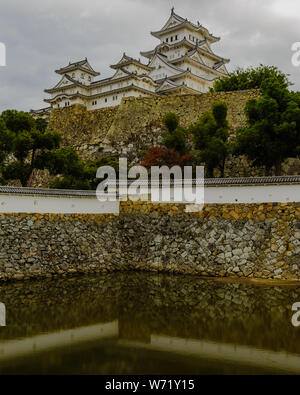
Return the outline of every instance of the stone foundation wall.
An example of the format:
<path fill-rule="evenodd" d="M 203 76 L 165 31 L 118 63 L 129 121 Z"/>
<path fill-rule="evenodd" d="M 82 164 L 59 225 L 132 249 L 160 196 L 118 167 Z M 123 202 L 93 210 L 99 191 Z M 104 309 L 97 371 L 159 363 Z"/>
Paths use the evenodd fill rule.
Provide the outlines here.
<path fill-rule="evenodd" d="M 86 107 L 79 105 L 72 106 L 61 109 L 55 109 L 51 111 L 49 123 L 49 128 L 59 131 L 62 134 L 63 138 L 62 144 L 72 146 L 76 149 L 82 158 L 96 159 L 100 148 L 103 141 L 110 128 L 118 110 L 118 106 L 105 108 L 91 111 L 87 111 Z"/>
<path fill-rule="evenodd" d="M 49 123 L 49 128 L 59 130 L 63 136 L 63 144 L 74 146 L 83 158 L 95 159 L 101 146 L 109 154 L 113 153 L 125 155 L 132 162 L 136 164 L 139 160 L 139 152 L 155 145 L 160 145 L 164 128 L 162 120 L 165 114 L 171 111 L 178 115 L 182 126 L 187 127 L 192 123 L 197 121 L 204 112 L 210 111 L 214 101 L 225 101 L 228 106 L 228 118 L 230 125 L 231 133 L 234 134 L 236 129 L 245 125 L 246 120 L 244 110 L 246 102 L 251 98 L 257 98 L 260 93 L 256 90 L 245 90 L 247 91 L 209 93 L 198 95 L 167 96 L 144 98 L 127 98 L 118 106 L 89 111 L 83 106 L 77 105 L 61 109 L 52 110 Z"/>
<path fill-rule="evenodd" d="M 142 152 L 152 146 L 161 145 L 164 128 L 162 120 L 165 114 L 171 111 L 178 115 L 182 126 L 187 127 L 192 123 L 197 122 L 203 113 L 210 110 L 214 101 L 226 101 L 228 108 L 228 120 L 232 137 L 238 128 L 246 126 L 246 119 L 244 111 L 246 102 L 252 98 L 258 98 L 260 94 L 258 90 L 246 90 L 244 91 L 207 93 L 198 95 L 164 96 L 145 98 L 125 98 L 119 106 L 112 107 L 89 111 L 83 106 L 77 105 L 65 108 L 52 110 L 50 118 L 49 127 L 60 131 L 63 136 L 63 145 L 72 145 L 84 159 L 96 159 L 102 149 L 107 154 L 116 154 L 127 158 L 130 164 L 136 164 L 141 162 Z M 225 168 L 225 177 L 265 176 L 264 168 L 252 168 L 244 157 L 228 159 Z M 287 161 L 283 168 L 284 174 L 300 174 L 300 160 Z M 36 172 L 33 186 L 42 186 L 47 184 L 49 177 L 45 172 Z M 215 176 L 220 177 L 217 171 Z"/>
<path fill-rule="evenodd" d="M 238 204 L 208 205 L 199 213 L 185 213 L 185 205 L 175 204 L 158 204 L 139 202 L 121 202 L 120 215 L 112 215 L 0 214 L 0 221 L 0 276 L 0 280 L 32 278 L 77 273 L 137 270 L 145 271 L 190 274 L 208 277 L 228 277 L 300 280 L 300 203 L 276 204 Z"/>
<path fill-rule="evenodd" d="M 242 127 L 246 125 L 246 118 L 244 112 L 245 103 L 250 99 L 259 97 L 260 93 L 256 90 L 245 90 L 247 91 L 207 93 L 199 95 L 165 96 L 150 98 L 128 98 L 123 100 L 117 112 L 113 122 L 105 138 L 105 143 L 114 151 L 127 154 L 132 161 L 137 160 L 136 156 L 140 150 L 143 150 L 151 146 L 160 144 L 162 133 L 164 130 L 162 119 L 167 112 L 173 112 L 177 114 L 179 118 L 181 126 L 187 127 L 192 123 L 197 122 L 203 113 L 207 111 L 211 111 L 212 104 L 216 101 L 223 101 L 227 103 L 228 109 L 228 119 L 230 126 L 230 131 L 233 135 L 238 127 Z"/>

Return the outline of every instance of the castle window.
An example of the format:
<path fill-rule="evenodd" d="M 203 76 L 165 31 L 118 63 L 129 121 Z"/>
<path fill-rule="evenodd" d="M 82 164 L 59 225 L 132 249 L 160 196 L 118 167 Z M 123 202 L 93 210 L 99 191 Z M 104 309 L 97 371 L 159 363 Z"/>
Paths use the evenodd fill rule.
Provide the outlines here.
<path fill-rule="evenodd" d="M 107 98 L 105 98 L 105 103 L 107 103 Z"/>
<path fill-rule="evenodd" d="M 169 39 L 170 38 L 166 38 L 166 42 L 168 43 Z"/>
<path fill-rule="evenodd" d="M 175 38 L 175 40 L 178 40 L 178 35 L 176 35 Z"/>
<path fill-rule="evenodd" d="M 173 36 L 171 36 L 171 43 L 173 40 Z"/>

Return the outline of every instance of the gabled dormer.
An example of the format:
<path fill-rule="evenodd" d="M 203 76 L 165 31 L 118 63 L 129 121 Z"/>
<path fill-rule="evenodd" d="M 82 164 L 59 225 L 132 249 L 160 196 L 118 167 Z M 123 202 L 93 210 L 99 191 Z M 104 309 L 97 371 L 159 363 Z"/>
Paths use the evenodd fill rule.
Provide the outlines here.
<path fill-rule="evenodd" d="M 122 69 L 124 73 L 125 72 L 136 74 L 138 75 L 145 74 L 149 73 L 151 71 L 151 67 L 148 65 L 143 64 L 141 61 L 128 56 L 124 53 L 123 54 L 123 55 L 119 62 L 110 66 L 113 70 L 118 70 Z"/>
<path fill-rule="evenodd" d="M 180 85 L 175 83 L 175 82 L 166 78 L 165 79 L 159 86 L 156 90 L 156 94 L 157 93 L 171 89 L 179 87 Z"/>
<path fill-rule="evenodd" d="M 151 77 L 154 81 L 158 80 L 181 73 L 184 71 L 178 67 L 168 62 L 168 58 L 166 56 L 157 53 L 152 59 L 149 65 L 152 69 L 153 70 L 149 73 L 149 77 Z"/>
<path fill-rule="evenodd" d="M 101 74 L 97 72 L 96 72 L 89 63 L 86 57 L 84 60 L 76 62 L 71 63 L 71 62 L 66 66 L 55 71 L 57 74 L 70 76 L 73 80 L 77 81 L 84 85 L 89 85 L 94 81 L 94 77 L 98 76 Z"/>
<path fill-rule="evenodd" d="M 57 85 L 50 89 L 45 89 L 44 91 L 47 93 L 54 93 L 58 91 L 63 91 L 69 88 L 70 87 L 76 86 L 86 88 L 84 85 L 77 81 L 71 78 L 69 75 L 65 74 L 66 75 L 63 75 L 61 79 L 58 83 Z"/>
<path fill-rule="evenodd" d="M 66 74 L 65 74 L 58 83 L 53 89 L 57 89 L 66 87 L 74 84 L 75 81 Z"/>
<path fill-rule="evenodd" d="M 162 28 L 161 31 L 165 30 L 172 27 L 179 25 L 184 22 L 185 22 L 185 19 L 181 17 L 174 12 L 174 7 L 172 7 L 171 12 L 171 14 L 168 20 Z"/>

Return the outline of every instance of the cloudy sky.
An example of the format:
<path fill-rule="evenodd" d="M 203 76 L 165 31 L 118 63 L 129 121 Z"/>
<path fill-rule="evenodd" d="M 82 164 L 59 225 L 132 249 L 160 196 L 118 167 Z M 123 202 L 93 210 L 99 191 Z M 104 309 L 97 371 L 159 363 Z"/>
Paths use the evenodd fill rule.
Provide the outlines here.
<path fill-rule="evenodd" d="M 262 64 L 276 65 L 285 72 L 291 74 L 291 79 L 295 84 L 294 89 L 300 89 L 300 67 L 293 67 L 291 61 L 292 54 L 291 47 L 294 42 L 300 42 L 300 0 L 143 0 L 0 0 L 0 42 L 5 43 L 7 50 L 7 67 L 0 67 L 0 112 L 8 108 L 23 110 L 35 109 L 47 106 L 42 100 L 48 96 L 42 90 L 53 87 L 60 78 L 53 71 L 69 63 L 87 57 L 94 68 L 101 73 L 103 79 L 113 74 L 108 65 L 118 62 L 124 50 L 129 56 L 140 57 L 139 51 L 152 49 L 158 42 L 150 33 L 161 28 L 169 16 L 171 7 L 174 6 L 176 13 L 195 22 L 199 21 L 214 34 L 221 37 L 221 41 L 214 45 L 215 53 L 231 59 L 229 70 L 239 67 Z"/>

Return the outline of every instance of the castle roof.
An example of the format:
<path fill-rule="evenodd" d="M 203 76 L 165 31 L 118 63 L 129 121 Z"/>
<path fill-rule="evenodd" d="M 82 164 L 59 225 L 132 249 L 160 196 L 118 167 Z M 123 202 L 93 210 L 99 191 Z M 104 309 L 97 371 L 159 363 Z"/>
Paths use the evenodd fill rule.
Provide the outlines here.
<path fill-rule="evenodd" d="M 212 71 L 216 71 L 217 73 L 224 74 L 223 72 L 217 70 L 223 65 L 224 65 L 230 61 L 213 54 L 211 54 L 213 59 L 217 60 L 215 64 L 212 67 L 206 64 L 205 63 L 201 57 L 201 51 L 199 51 L 197 47 L 193 50 L 188 52 L 184 55 L 178 58 L 173 59 L 168 61 L 170 62 L 168 63 L 176 64 L 183 61 L 184 60 L 195 62 L 202 67 L 206 68 L 208 70 Z M 199 60 L 193 57 L 197 52 L 199 56 Z"/>
<path fill-rule="evenodd" d="M 66 66 L 59 69 L 55 71 L 58 74 L 65 74 L 76 70 L 80 70 L 85 72 L 94 76 L 98 76 L 101 74 L 100 73 L 95 71 L 91 66 L 88 61 L 86 57 L 84 60 L 79 61 L 71 63 L 71 62 Z"/>
<path fill-rule="evenodd" d="M 167 89 L 181 86 L 181 84 L 176 83 L 167 77 L 165 77 L 165 78 L 160 85 L 156 88 L 156 92 L 161 92 L 159 91 L 165 90 Z"/>
<path fill-rule="evenodd" d="M 86 95 L 79 92 L 73 93 L 58 93 L 55 97 L 47 99 L 44 99 L 45 102 L 50 103 L 50 104 L 56 102 L 59 98 L 60 100 L 65 99 L 72 99 L 77 98 L 88 99 L 88 100 L 92 99 L 96 99 L 107 95 L 107 94 L 106 90 L 105 92 L 100 92 L 93 95 Z M 133 89 L 137 91 L 142 93 L 146 93 L 152 95 L 156 95 L 156 93 L 136 85 L 133 83 L 130 85 L 116 88 L 110 91 L 109 93 L 113 94 L 127 91 Z"/>
<path fill-rule="evenodd" d="M 181 40 L 176 42 L 170 43 L 163 42 L 159 44 L 152 50 L 148 51 L 140 52 L 141 55 L 147 58 L 151 59 L 155 53 L 160 53 L 161 50 L 165 48 L 171 49 L 173 47 L 177 47 L 185 45 L 189 48 L 188 53 L 195 52 L 195 50 L 199 48 L 203 53 L 203 55 L 212 57 L 219 61 L 221 60 L 225 60 L 227 62 L 226 63 L 230 61 L 228 59 L 224 59 L 223 58 L 208 50 L 204 48 L 205 45 L 209 47 L 207 40 L 198 41 L 196 44 L 193 42 L 188 41 L 185 37 Z"/>
<path fill-rule="evenodd" d="M 118 69 L 131 64 L 135 64 L 135 65 L 144 69 L 148 71 L 152 70 L 151 69 L 150 67 L 142 63 L 141 61 L 128 56 L 124 53 L 122 57 L 119 62 L 115 64 L 110 66 L 113 69 Z"/>
<path fill-rule="evenodd" d="M 161 94 L 163 94 L 171 92 L 174 94 L 187 93 L 199 94 L 199 92 L 194 89 L 189 87 L 183 82 L 180 84 L 176 83 L 173 81 L 167 78 L 165 78 L 162 82 L 160 86 L 156 89 L 156 93 Z"/>
<path fill-rule="evenodd" d="M 181 73 L 183 70 L 180 68 L 176 66 L 169 62 L 167 57 L 165 55 L 158 53 L 157 52 L 154 58 L 153 56 L 153 58 L 149 64 L 150 65 L 154 62 L 155 58 L 157 58 L 164 64 L 171 69 L 173 69 L 173 70 Z"/>
<path fill-rule="evenodd" d="M 45 89 L 44 92 L 48 93 L 52 93 L 58 90 L 65 89 L 63 88 L 68 88 L 73 85 L 82 87 L 87 88 L 87 85 L 85 85 L 76 80 L 75 80 L 68 75 L 69 74 L 64 74 L 60 81 L 59 81 L 57 85 L 50 89 Z M 65 79 L 72 83 L 67 85 L 62 86 L 61 87 L 62 83 Z"/>
<path fill-rule="evenodd" d="M 171 48 L 176 46 L 185 45 L 189 47 L 189 48 L 193 48 L 195 44 L 190 42 L 185 38 L 181 40 L 176 42 L 170 43 L 163 42 L 158 44 L 153 50 L 145 51 L 141 51 L 140 54 L 145 57 L 151 59 L 155 53 L 160 52 L 160 50 L 164 48 L 164 47 Z"/>
<path fill-rule="evenodd" d="M 46 115 L 50 114 L 50 113 L 52 109 L 52 107 L 44 107 L 46 108 L 42 108 L 37 110 L 32 109 L 30 110 L 30 114 L 37 116 L 42 115 Z"/>
<path fill-rule="evenodd" d="M 152 32 L 151 33 L 154 37 L 159 38 L 163 35 L 170 32 L 170 33 L 179 29 L 180 28 L 186 27 L 192 30 L 193 31 L 201 32 L 207 40 L 207 41 L 212 42 L 216 42 L 220 40 L 220 38 L 213 35 L 208 31 L 208 29 L 203 26 L 198 22 L 198 24 L 197 25 L 188 20 L 183 18 L 174 12 L 174 8 L 172 8 L 170 17 L 163 27 L 158 31 Z"/>

